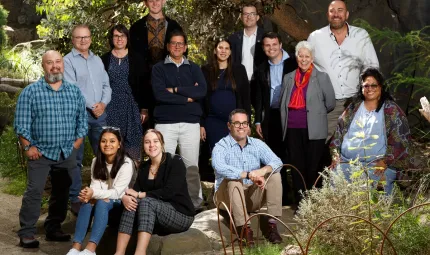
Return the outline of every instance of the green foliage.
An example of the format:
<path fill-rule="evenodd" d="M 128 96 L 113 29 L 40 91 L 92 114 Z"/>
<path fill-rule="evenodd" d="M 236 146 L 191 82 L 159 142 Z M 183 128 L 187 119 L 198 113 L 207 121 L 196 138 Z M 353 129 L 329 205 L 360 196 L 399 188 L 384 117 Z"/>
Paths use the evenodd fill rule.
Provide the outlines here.
<path fill-rule="evenodd" d="M 41 64 L 41 55 L 46 51 L 45 45 L 41 42 L 35 43 L 30 42 L 26 43 L 22 43 L 17 45 L 12 48 L 5 48 L 0 56 L 0 76 L 4 77 L 22 79 L 27 83 L 31 80 L 39 79 L 43 75 L 43 70 Z"/>
<path fill-rule="evenodd" d="M 5 32 L 4 27 L 7 23 L 8 12 L 0 3 L 0 48 L 2 48 L 6 45 L 7 41 L 7 37 Z"/>
<path fill-rule="evenodd" d="M 25 175 L 26 174 L 20 174 L 20 175 L 10 179 L 10 182 L 6 184 L 2 191 L 5 193 L 12 195 L 20 196 L 23 195 L 27 186 L 27 179 Z"/>
<path fill-rule="evenodd" d="M 0 137 L 0 177 L 14 178 L 22 176 L 23 173 L 26 171 L 22 169 L 20 162 L 19 153 L 17 145 L 18 140 L 16 136 L 12 127 L 8 126 Z"/>
<path fill-rule="evenodd" d="M 264 242 L 266 243 L 260 244 L 254 248 L 247 248 L 244 250 L 244 254 L 249 255 L 279 255 L 283 249 L 282 246 L 278 245 L 274 245 L 268 242 Z"/>
<path fill-rule="evenodd" d="M 6 124 L 8 124 L 12 123 L 14 115 L 14 112 L 19 94 L 18 92 L 12 99 L 6 92 L 0 92 L 0 118 L 5 118 L 6 122 Z M 0 129 L 0 133 L 1 135 L 1 131 Z"/>

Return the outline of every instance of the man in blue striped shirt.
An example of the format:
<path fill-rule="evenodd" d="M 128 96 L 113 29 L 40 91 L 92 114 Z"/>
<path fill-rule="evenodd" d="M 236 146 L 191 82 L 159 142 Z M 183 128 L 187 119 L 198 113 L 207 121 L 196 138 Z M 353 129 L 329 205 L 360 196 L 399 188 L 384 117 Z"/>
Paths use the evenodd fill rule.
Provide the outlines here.
<path fill-rule="evenodd" d="M 212 153 L 212 165 L 215 170 L 215 187 L 217 202 L 225 202 L 228 206 L 232 201 L 232 212 L 235 224 L 239 231 L 244 230 L 247 243 L 250 247 L 254 245 L 252 229 L 248 225 L 244 226 L 245 222 L 249 215 L 243 212 L 241 197 L 243 198 L 247 211 L 254 211 L 259 210 L 266 201 L 268 208 L 268 213 L 278 217 L 282 216 L 282 187 L 281 178 L 279 172 L 282 167 L 282 162 L 265 143 L 258 139 L 252 138 L 247 136 L 249 129 L 249 123 L 248 116 L 245 110 L 241 109 L 236 109 L 231 112 L 229 118 L 228 127 L 231 133 L 222 139 L 216 144 Z M 273 243 L 281 243 L 282 239 L 279 234 L 276 225 L 276 220 L 271 218 L 269 221 L 269 231 L 267 234 L 268 240 Z M 260 204 L 264 190 L 266 191 L 264 198 Z M 224 209 L 221 205 L 220 209 Z"/>
<path fill-rule="evenodd" d="M 86 107 L 88 114 L 88 124 L 89 128 L 88 137 L 90 141 L 94 155 L 97 155 L 98 144 L 103 125 L 106 126 L 106 116 L 105 109 L 111 98 L 111 90 L 108 75 L 105 70 L 101 59 L 97 56 L 89 49 L 91 45 L 91 32 L 87 25 L 82 24 L 75 27 L 72 31 L 72 38 L 73 48 L 71 52 L 64 57 L 65 73 L 65 79 L 79 87 L 85 99 Z M 82 185 L 81 172 L 82 163 L 84 152 L 82 145 L 77 154 L 77 167 L 72 178 L 72 183 L 70 190 L 71 211 L 77 216 L 81 204 L 78 197 Z"/>
<path fill-rule="evenodd" d="M 78 87 L 68 82 L 63 79 L 64 66 L 61 54 L 56 51 L 48 51 L 43 55 L 42 64 L 45 74 L 41 79 L 23 89 L 18 99 L 15 115 L 14 128 L 17 135 L 28 159 L 28 184 L 22 200 L 22 205 L 19 216 L 21 229 L 17 232 L 20 238 L 20 246 L 27 248 L 35 248 L 39 246 L 39 241 L 35 239 L 36 229 L 35 225 L 40 215 L 40 209 L 43 192 L 48 173 L 51 177 L 52 191 L 49 203 L 48 216 L 44 223 L 47 240 L 58 241 L 70 241 L 70 235 L 63 233 L 61 229 L 61 224 L 66 217 L 71 173 L 76 167 L 76 156 L 77 150 L 81 145 L 88 130 L 87 123 L 87 116 L 85 108 L 85 100 Z"/>

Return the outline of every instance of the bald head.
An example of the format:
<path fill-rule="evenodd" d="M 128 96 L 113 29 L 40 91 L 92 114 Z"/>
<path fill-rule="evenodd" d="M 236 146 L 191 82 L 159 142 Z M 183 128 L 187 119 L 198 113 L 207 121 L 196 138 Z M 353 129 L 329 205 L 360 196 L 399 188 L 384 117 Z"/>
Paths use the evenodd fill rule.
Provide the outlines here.
<path fill-rule="evenodd" d="M 57 51 L 53 50 L 48 50 L 50 51 L 45 52 L 42 57 L 42 65 L 45 75 L 45 79 L 49 84 L 56 83 L 62 80 L 63 78 L 64 67 L 63 58 L 61 54 Z"/>
<path fill-rule="evenodd" d="M 343 29 L 346 24 L 346 20 L 348 19 L 349 15 L 345 2 L 340 0 L 335 0 L 337 1 L 332 1 L 329 6 L 328 9 L 327 15 L 331 30 L 332 29 Z"/>

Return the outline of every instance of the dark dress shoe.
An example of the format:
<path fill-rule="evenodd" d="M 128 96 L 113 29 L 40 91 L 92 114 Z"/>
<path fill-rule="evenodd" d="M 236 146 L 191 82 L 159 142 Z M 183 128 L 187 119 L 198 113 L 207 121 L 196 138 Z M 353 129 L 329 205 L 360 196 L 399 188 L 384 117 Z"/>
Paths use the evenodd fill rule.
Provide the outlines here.
<path fill-rule="evenodd" d="M 273 244 L 279 244 L 283 241 L 277 229 L 277 227 L 276 223 L 270 223 L 269 221 L 268 228 L 268 233 L 267 237 L 268 241 L 272 243 Z"/>
<path fill-rule="evenodd" d="M 73 202 L 75 203 L 71 203 L 70 211 L 76 216 L 78 215 L 81 205 L 81 202 Z"/>
<path fill-rule="evenodd" d="M 19 247 L 20 246 L 24 248 L 38 248 L 39 246 L 39 241 L 33 236 L 31 237 L 20 237 Z"/>
<path fill-rule="evenodd" d="M 46 236 L 46 240 L 49 241 L 66 242 L 70 240 L 71 239 L 71 235 L 70 234 L 66 234 L 61 231 L 57 231 L 52 233 L 47 233 Z"/>
<path fill-rule="evenodd" d="M 253 233 L 252 229 L 248 226 L 239 226 L 238 228 L 237 226 L 237 231 L 240 238 L 242 228 L 244 228 L 244 237 L 242 241 L 244 245 L 249 248 L 253 248 L 255 247 L 255 243 L 253 237 Z"/>

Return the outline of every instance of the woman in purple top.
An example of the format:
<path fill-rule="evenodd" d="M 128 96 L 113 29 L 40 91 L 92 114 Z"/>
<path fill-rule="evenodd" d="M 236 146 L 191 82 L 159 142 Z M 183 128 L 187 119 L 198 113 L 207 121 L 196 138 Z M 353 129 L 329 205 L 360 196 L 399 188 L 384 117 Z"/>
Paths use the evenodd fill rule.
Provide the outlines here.
<path fill-rule="evenodd" d="M 314 48 L 309 42 L 303 41 L 297 44 L 295 53 L 299 68 L 294 71 L 286 75 L 282 84 L 281 107 L 280 106 L 283 137 L 285 142 L 288 158 L 288 162 L 298 168 L 305 180 L 307 190 L 312 187 L 318 176 L 318 166 L 321 160 L 328 131 L 327 122 L 327 113 L 333 110 L 335 106 L 335 94 L 329 77 L 326 73 L 318 71 L 313 64 Z M 296 202 L 300 202 L 299 190 L 304 190 L 305 187 L 301 178 L 294 170 L 292 173 Z"/>

